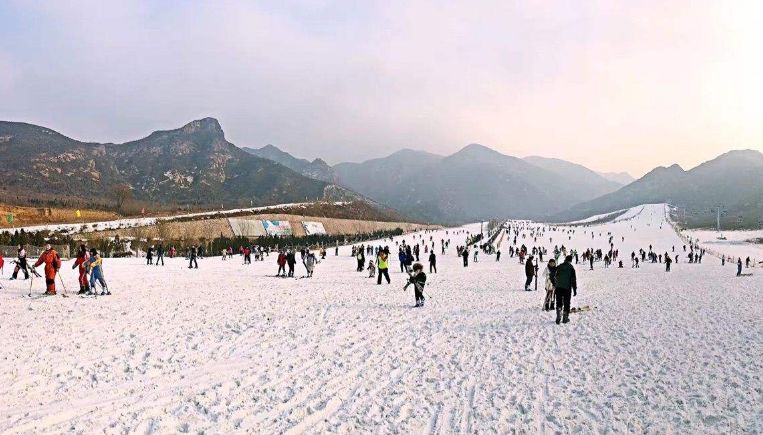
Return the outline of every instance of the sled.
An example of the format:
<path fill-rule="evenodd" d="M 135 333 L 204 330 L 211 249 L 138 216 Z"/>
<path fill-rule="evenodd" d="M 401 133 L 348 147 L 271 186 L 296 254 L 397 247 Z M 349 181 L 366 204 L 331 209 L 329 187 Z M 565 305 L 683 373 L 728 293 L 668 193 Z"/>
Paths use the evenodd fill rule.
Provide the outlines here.
<path fill-rule="evenodd" d="M 571 313 L 576 313 L 580 312 L 591 311 L 592 309 L 592 307 L 588 305 L 580 307 L 572 307 L 570 310 Z"/>

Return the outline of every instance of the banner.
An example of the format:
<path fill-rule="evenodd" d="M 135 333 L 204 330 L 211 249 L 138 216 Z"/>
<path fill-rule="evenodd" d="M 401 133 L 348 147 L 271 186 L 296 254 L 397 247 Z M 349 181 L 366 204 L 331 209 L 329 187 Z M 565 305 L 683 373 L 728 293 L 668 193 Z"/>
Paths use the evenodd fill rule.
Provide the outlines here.
<path fill-rule="evenodd" d="M 272 236 L 288 236 L 292 235 L 292 229 L 289 221 L 277 221 L 263 220 L 261 221 L 267 235 Z"/>
<path fill-rule="evenodd" d="M 327 233 L 322 222 L 317 222 L 303 221 L 302 224 L 304 231 L 306 235 L 323 235 L 327 234 Z"/>
<path fill-rule="evenodd" d="M 237 218 L 229 218 L 228 221 L 232 231 L 235 236 L 250 237 L 259 237 L 266 236 L 267 234 L 263 225 L 262 221 Z"/>

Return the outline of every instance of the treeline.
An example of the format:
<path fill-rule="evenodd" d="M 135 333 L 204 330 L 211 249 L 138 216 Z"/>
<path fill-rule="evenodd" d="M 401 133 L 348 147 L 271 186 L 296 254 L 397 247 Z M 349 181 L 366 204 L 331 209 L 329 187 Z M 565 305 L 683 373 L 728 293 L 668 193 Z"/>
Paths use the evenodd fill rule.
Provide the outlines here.
<path fill-rule="evenodd" d="M 162 240 L 165 248 L 175 247 L 180 253 L 191 246 L 203 246 L 208 255 L 215 255 L 229 246 L 236 248 L 247 245 L 254 245 L 266 248 L 307 247 L 315 248 L 322 247 L 330 248 L 339 244 L 355 244 L 402 235 L 404 231 L 400 227 L 393 230 L 382 230 L 369 233 L 346 235 L 318 235 L 296 236 L 268 236 L 255 238 L 235 237 L 231 238 L 222 236 L 207 240 L 202 239 L 198 244 L 182 240 Z M 26 232 L 22 229 L 11 233 L 7 232 L 0 233 L 0 246 L 15 246 L 20 245 L 41 247 L 48 243 L 55 245 L 67 245 L 71 253 L 77 252 L 77 247 L 83 243 L 90 247 L 94 247 L 106 257 L 120 257 L 128 255 L 130 251 L 140 250 L 144 251 L 150 246 L 159 242 L 120 239 L 117 235 L 114 239 L 98 239 L 86 242 L 80 240 L 82 236 L 78 237 L 51 231 Z M 129 251 L 127 247 L 129 242 Z"/>

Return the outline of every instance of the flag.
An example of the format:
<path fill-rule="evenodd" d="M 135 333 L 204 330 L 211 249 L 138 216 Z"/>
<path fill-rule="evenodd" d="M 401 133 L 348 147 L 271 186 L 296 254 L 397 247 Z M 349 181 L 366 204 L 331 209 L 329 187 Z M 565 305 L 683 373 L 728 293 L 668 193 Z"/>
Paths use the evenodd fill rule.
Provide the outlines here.
<path fill-rule="evenodd" d="M 9 212 L 6 217 L 8 224 L 12 224 L 14 220 L 14 214 Z"/>
<path fill-rule="evenodd" d="M 75 214 L 77 218 L 81 218 L 81 212 L 80 210 L 76 210 Z"/>

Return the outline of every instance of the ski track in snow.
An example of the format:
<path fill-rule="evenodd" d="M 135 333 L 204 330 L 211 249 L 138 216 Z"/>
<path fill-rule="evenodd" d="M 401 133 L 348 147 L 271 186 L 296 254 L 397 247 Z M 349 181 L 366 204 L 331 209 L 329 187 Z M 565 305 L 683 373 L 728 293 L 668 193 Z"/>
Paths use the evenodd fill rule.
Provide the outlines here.
<path fill-rule="evenodd" d="M 245 267 L 237 256 L 230 262 L 211 257 L 200 261 L 200 270 L 188 270 L 183 259 L 168 260 L 166 267 L 144 266 L 141 259 L 105 259 L 105 275 L 115 295 L 91 299 L 55 297 L 29 301 L 18 296 L 28 290 L 28 281 L 4 281 L 0 297 L 0 432 L 9 433 L 228 433 L 233 432 L 288 433 L 759 433 L 763 427 L 763 309 L 756 302 L 763 287 L 762 275 L 734 278 L 735 269 L 709 257 L 700 265 L 686 264 L 683 259 L 666 275 L 662 265 L 645 264 L 639 269 L 630 269 L 629 252 L 653 244 L 658 254 L 683 245 L 666 222 L 663 205 L 649 205 L 630 212 L 631 220 L 577 229 L 571 240 L 559 230 L 537 240 L 553 249 L 554 243 L 576 248 L 607 248 L 607 231 L 612 231 L 626 269 L 578 266 L 579 293 L 572 306 L 594 305 L 592 312 L 572 313 L 570 324 L 556 326 L 553 314 L 541 311 L 543 292 L 523 292 L 524 268 L 507 251 L 514 236 L 502 238 L 502 262 L 482 253 L 480 262 L 463 269 L 454 249 L 466 236 L 450 234 L 451 248 L 438 258 L 439 274 L 430 274 L 426 292 L 433 296 L 424 309 L 413 309 L 413 291 L 403 292 L 394 242 L 391 269 L 393 284 L 380 286 L 356 271 L 347 246 L 317 265 L 314 279 L 274 279 L 275 255 Z M 69 292 L 76 288 L 76 275 L 67 262 L 62 270 Z M 439 254 L 444 231 L 432 234 Z M 40 293 L 43 280 L 35 280 L 35 292 Z M 479 224 L 466 227 L 479 232 Z"/>

